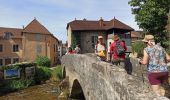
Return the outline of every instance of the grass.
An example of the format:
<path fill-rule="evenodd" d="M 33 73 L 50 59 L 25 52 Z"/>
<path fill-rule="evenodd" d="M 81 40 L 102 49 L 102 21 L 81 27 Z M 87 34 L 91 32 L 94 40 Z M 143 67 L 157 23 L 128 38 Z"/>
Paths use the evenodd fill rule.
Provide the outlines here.
<path fill-rule="evenodd" d="M 61 81 L 63 78 L 62 72 L 62 68 L 61 65 L 57 65 L 56 68 L 53 69 L 52 75 L 52 79 L 55 80 Z"/>

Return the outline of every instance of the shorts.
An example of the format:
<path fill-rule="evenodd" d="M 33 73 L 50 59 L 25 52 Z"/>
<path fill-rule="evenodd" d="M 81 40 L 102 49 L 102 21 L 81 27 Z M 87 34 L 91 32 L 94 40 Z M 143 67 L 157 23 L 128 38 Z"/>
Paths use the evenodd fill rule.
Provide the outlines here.
<path fill-rule="evenodd" d="M 161 84 L 165 81 L 168 80 L 168 72 L 161 72 L 157 73 L 149 73 L 148 75 L 149 83 L 152 85 L 157 85 Z"/>

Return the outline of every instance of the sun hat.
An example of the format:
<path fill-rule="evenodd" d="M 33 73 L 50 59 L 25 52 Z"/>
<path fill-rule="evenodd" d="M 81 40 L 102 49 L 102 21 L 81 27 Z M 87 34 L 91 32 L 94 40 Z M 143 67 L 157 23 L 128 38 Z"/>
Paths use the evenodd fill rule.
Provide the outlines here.
<path fill-rule="evenodd" d="M 103 38 L 103 36 L 98 36 L 98 40 L 99 39 Z"/>
<path fill-rule="evenodd" d="M 118 35 L 114 35 L 113 38 L 113 40 L 118 40 L 119 38 L 119 36 Z"/>
<path fill-rule="evenodd" d="M 154 36 L 152 35 L 145 35 L 144 39 L 141 41 L 146 42 L 148 42 L 150 40 L 154 40 Z"/>

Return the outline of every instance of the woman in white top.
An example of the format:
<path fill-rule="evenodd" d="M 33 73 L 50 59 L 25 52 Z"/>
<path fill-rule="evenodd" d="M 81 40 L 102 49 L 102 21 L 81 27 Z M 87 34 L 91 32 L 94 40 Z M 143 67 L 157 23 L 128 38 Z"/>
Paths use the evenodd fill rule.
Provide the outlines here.
<path fill-rule="evenodd" d="M 98 36 L 98 43 L 95 47 L 95 54 L 97 54 L 97 56 L 101 59 L 99 60 L 105 61 L 106 57 L 106 51 L 105 44 L 103 42 L 103 37 L 102 36 Z"/>

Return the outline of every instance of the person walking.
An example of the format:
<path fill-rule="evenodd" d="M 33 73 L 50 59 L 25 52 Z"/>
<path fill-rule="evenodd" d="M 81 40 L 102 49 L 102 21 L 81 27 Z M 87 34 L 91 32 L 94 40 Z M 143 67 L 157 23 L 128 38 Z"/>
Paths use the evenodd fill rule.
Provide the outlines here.
<path fill-rule="evenodd" d="M 75 52 L 76 54 L 80 54 L 81 52 L 80 45 L 76 45 Z"/>
<path fill-rule="evenodd" d="M 148 69 L 148 78 L 149 82 L 151 85 L 152 89 L 157 95 L 161 96 L 161 94 L 160 87 L 163 82 L 168 80 L 168 75 L 167 62 L 169 62 L 170 61 L 170 57 L 166 52 L 163 47 L 162 47 L 159 45 L 155 44 L 154 37 L 153 35 L 145 35 L 144 39 L 142 41 L 148 45 L 146 46 L 148 47 L 144 48 L 144 54 L 143 58 L 139 61 L 141 64 L 147 65 Z"/>
<path fill-rule="evenodd" d="M 127 48 L 124 42 L 120 41 L 120 38 L 117 34 L 113 36 L 113 38 L 114 42 L 110 45 L 110 51 L 112 55 L 112 63 L 116 65 L 120 64 L 121 66 L 125 67 L 125 56 L 126 56 L 125 52 L 127 49 Z"/>
<path fill-rule="evenodd" d="M 75 54 L 75 52 L 71 49 L 73 48 L 69 47 L 67 53 L 65 54 Z"/>
<path fill-rule="evenodd" d="M 105 61 L 106 59 L 106 51 L 105 44 L 103 42 L 103 36 L 98 36 L 98 42 L 95 46 L 95 53 L 101 61 Z"/>

